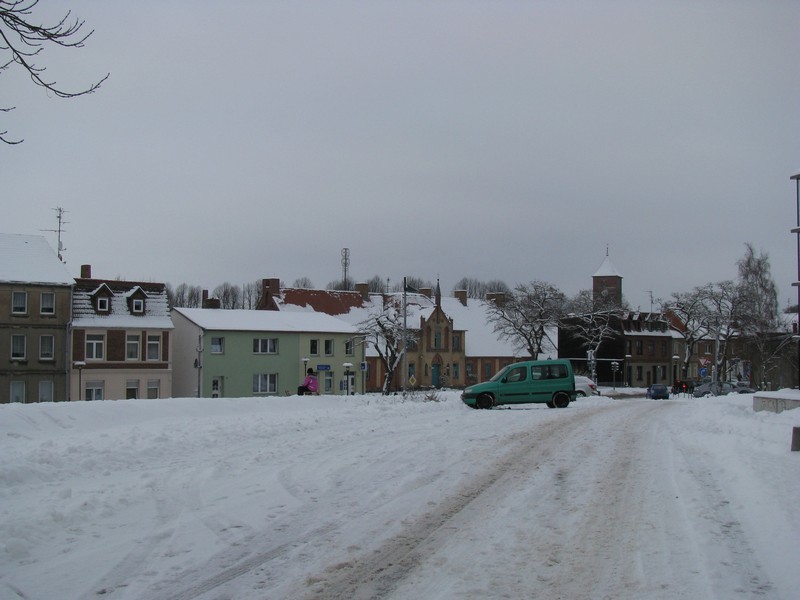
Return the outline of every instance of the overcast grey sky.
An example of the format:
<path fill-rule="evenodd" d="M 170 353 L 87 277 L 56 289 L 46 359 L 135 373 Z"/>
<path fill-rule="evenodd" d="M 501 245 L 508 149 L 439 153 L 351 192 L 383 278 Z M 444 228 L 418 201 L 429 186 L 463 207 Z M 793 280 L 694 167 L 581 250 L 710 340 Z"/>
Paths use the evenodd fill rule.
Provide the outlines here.
<path fill-rule="evenodd" d="M 42 0 L 41 14 L 68 6 L 95 31 L 83 50 L 44 51 L 38 60 L 65 89 L 77 89 L 111 72 L 98 93 L 69 101 L 52 98 L 12 69 L 0 75 L 0 104 L 18 108 L 0 116 L 0 129 L 26 140 L 19 146 L 0 146 L 3 213 L 0 231 L 29 234 L 56 227 L 54 206 L 66 208 L 65 259 L 74 276 L 88 262 L 96 276 L 213 286 L 278 276 L 288 284 L 305 275 L 319 287 L 341 277 L 341 248 L 351 248 L 350 274 L 358 281 L 377 275 L 397 281 L 407 274 L 441 282 L 446 293 L 463 276 L 520 283 L 540 278 L 571 294 L 588 287 L 609 246 L 611 259 L 624 276 L 624 294 L 633 305 L 649 309 L 649 290 L 656 298 L 734 276 L 747 241 L 769 254 L 783 307 L 794 293 L 789 284 L 797 278 L 794 183 L 788 178 L 800 170 L 800 1 L 609 1 L 376 2 L 158 1 Z"/>

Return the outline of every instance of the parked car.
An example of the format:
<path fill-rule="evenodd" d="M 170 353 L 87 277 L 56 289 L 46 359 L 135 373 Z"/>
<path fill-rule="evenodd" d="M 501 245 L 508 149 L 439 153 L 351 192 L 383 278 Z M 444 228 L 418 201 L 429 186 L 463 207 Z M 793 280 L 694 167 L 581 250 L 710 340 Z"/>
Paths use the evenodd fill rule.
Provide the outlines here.
<path fill-rule="evenodd" d="M 646 395 L 647 398 L 656 399 L 669 399 L 670 396 L 669 389 L 666 384 L 653 384 L 648 387 Z"/>
<path fill-rule="evenodd" d="M 575 377 L 575 388 L 577 393 L 577 397 L 585 397 L 595 395 L 601 395 L 594 381 L 588 377 L 577 375 Z"/>
<path fill-rule="evenodd" d="M 725 395 L 732 393 L 747 394 L 755 393 L 755 390 L 743 382 L 706 382 L 696 387 L 693 395 L 695 398 Z"/>
<path fill-rule="evenodd" d="M 489 409 L 501 404 L 544 403 L 551 408 L 566 408 L 576 396 L 574 374 L 569 360 L 562 359 L 558 360 L 526 361 L 509 365 L 499 371 L 489 381 L 469 386 L 463 391 L 461 398 L 464 403 L 474 408 Z"/>

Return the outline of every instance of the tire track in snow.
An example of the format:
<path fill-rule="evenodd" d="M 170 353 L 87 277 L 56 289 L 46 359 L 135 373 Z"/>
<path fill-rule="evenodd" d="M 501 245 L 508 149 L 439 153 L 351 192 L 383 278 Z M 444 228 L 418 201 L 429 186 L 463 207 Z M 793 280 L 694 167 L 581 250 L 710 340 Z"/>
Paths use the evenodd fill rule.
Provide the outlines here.
<path fill-rule="evenodd" d="M 406 524 L 402 532 L 388 540 L 368 555 L 332 564 L 326 570 L 307 579 L 310 588 L 303 597 L 316 600 L 345 599 L 359 600 L 387 597 L 411 571 L 429 558 L 436 548 L 449 539 L 458 528 L 450 523 L 456 517 L 469 519 L 480 517 L 541 465 L 551 459 L 563 448 L 564 440 L 572 438 L 600 413 L 629 410 L 630 405 L 616 405 L 581 411 L 564 411 L 563 419 L 546 423 L 532 431 L 514 434 L 505 440 L 510 446 L 504 457 L 489 465 L 484 472 L 444 500 L 433 510 Z"/>

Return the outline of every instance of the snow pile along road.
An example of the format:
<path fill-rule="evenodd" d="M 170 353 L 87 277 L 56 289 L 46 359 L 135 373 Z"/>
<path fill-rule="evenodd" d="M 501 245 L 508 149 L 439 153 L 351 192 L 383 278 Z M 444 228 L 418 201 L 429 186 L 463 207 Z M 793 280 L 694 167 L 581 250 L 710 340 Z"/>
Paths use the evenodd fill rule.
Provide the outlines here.
<path fill-rule="evenodd" d="M 797 564 L 800 517 L 794 507 L 800 494 L 800 455 L 789 452 L 792 425 L 800 419 L 791 414 L 752 413 L 752 396 L 660 401 L 596 398 L 581 400 L 561 411 L 535 406 L 477 412 L 462 405 L 456 392 L 444 392 L 438 402 L 404 401 L 399 397 L 297 397 L 258 399 L 187 399 L 0 406 L 0 597 L 31 599 L 296 598 L 583 598 L 794 598 L 800 586 Z"/>

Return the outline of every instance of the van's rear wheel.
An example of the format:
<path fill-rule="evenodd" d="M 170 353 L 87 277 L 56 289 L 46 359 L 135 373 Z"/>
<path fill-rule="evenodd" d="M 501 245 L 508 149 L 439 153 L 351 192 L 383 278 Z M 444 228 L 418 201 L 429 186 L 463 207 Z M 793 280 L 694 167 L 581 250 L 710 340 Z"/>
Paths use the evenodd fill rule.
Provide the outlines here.
<path fill-rule="evenodd" d="M 569 406 L 570 400 L 569 395 L 564 392 L 557 392 L 553 397 L 552 402 L 555 408 L 565 408 Z"/>
<path fill-rule="evenodd" d="M 477 408 L 482 409 L 491 409 L 494 405 L 494 399 L 490 395 L 486 394 L 481 394 L 483 395 L 478 396 L 476 400 L 476 404 Z"/>

